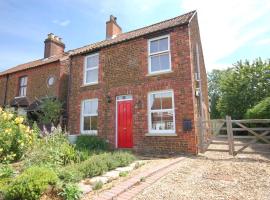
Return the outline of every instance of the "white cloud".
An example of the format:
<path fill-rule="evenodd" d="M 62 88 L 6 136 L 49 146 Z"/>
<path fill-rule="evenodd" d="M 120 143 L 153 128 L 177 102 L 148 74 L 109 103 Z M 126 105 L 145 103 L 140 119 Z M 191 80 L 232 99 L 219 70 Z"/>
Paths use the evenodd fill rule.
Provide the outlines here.
<path fill-rule="evenodd" d="M 225 58 L 234 52 L 239 48 L 254 39 L 258 36 L 269 31 L 270 27 L 268 26 L 262 25 L 255 23 L 264 17 L 270 9 L 270 0 L 264 0 L 257 1 L 251 0 L 225 0 L 221 1 L 209 0 L 183 0 L 181 3 L 181 7 L 186 11 L 188 11 L 196 9 L 198 12 L 198 16 L 200 28 L 202 43 L 204 50 L 204 55 L 207 69 L 209 70 L 227 64 L 233 64 L 231 63 L 220 63 L 219 60 Z"/>
<path fill-rule="evenodd" d="M 57 20 L 53 20 L 53 24 L 54 22 L 56 24 L 64 27 L 69 25 L 70 24 L 70 20 L 61 20 L 63 21 L 59 20 L 55 19 Z"/>
<path fill-rule="evenodd" d="M 260 46 L 261 45 L 270 45 L 270 38 L 265 38 L 267 39 L 262 39 L 257 41 L 256 44 L 256 45 Z"/>

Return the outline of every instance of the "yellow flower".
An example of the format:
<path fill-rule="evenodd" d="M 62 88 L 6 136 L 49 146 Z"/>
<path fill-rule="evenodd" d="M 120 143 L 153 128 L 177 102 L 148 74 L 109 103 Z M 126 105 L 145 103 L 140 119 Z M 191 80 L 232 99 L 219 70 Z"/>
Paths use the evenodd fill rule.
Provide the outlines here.
<path fill-rule="evenodd" d="M 15 116 L 11 113 L 8 114 L 8 119 L 14 118 L 12 117 Z"/>
<path fill-rule="evenodd" d="M 19 128 L 21 129 L 25 129 L 27 127 L 25 125 L 21 124 L 19 124 Z"/>
<path fill-rule="evenodd" d="M 4 149 L 0 148 L 0 152 L 4 151 L 2 150 Z"/>
<path fill-rule="evenodd" d="M 27 132 L 25 133 L 30 133 L 30 128 L 31 127 L 27 126 L 25 131 Z"/>
<path fill-rule="evenodd" d="M 23 117 L 16 117 L 15 122 L 17 123 L 15 124 L 19 124 L 23 123 L 24 119 Z"/>
<path fill-rule="evenodd" d="M 8 116 L 6 112 L 4 112 L 3 115 L 3 119 L 6 120 L 8 119 Z"/>
<path fill-rule="evenodd" d="M 12 130 L 11 128 L 7 128 L 6 130 L 5 128 L 5 132 L 6 134 L 10 134 Z"/>

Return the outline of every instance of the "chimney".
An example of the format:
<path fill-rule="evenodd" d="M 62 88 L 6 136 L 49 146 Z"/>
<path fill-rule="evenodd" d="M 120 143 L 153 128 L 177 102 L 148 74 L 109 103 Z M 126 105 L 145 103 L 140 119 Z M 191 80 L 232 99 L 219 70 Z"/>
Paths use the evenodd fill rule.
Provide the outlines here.
<path fill-rule="evenodd" d="M 62 38 L 59 37 L 54 35 L 53 33 L 50 33 L 45 41 L 44 40 L 45 45 L 44 54 L 44 58 L 47 58 L 52 56 L 61 54 L 63 53 L 65 48 L 65 44 L 62 42 Z"/>
<path fill-rule="evenodd" d="M 110 15 L 110 20 L 106 22 L 106 39 L 108 39 L 115 38 L 118 34 L 122 33 L 122 31 L 121 27 L 117 24 L 116 20 L 118 19 L 112 15 Z"/>

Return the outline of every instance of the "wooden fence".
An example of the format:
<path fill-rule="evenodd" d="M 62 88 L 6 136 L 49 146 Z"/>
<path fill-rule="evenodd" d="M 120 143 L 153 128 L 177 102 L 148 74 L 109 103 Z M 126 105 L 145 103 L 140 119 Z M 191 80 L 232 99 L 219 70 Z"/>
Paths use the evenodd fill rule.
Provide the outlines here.
<path fill-rule="evenodd" d="M 260 144 L 262 147 L 264 144 L 269 151 L 270 154 L 270 119 L 252 119 L 236 120 L 232 120 L 230 116 L 226 116 L 226 119 L 222 119 L 207 121 L 200 121 L 200 138 L 201 136 L 200 143 L 201 141 L 200 148 L 200 152 L 204 153 L 208 148 L 209 145 L 214 138 L 222 138 L 227 139 L 228 151 L 230 155 L 235 155 L 242 152 L 248 147 L 253 144 Z M 205 140 L 205 135 L 210 135 L 209 140 Z M 241 144 L 236 144 L 235 141 L 241 141 Z M 208 127 L 203 124 L 210 124 Z M 242 146 L 236 149 L 235 146 Z"/>

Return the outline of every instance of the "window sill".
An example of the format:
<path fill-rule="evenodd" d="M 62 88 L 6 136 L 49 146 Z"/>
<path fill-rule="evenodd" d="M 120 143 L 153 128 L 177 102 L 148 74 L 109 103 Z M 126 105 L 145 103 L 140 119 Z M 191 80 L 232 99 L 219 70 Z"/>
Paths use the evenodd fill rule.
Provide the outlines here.
<path fill-rule="evenodd" d="M 96 131 L 96 133 L 86 132 L 81 132 L 81 135 L 90 135 L 97 136 L 98 135 Z"/>
<path fill-rule="evenodd" d="M 84 84 L 79 87 L 84 87 L 91 86 L 98 85 L 98 82 L 94 83 Z"/>
<path fill-rule="evenodd" d="M 169 74 L 174 72 L 170 70 L 171 71 L 162 71 L 153 73 L 149 73 L 145 76 L 155 76 L 165 74 Z"/>
<path fill-rule="evenodd" d="M 17 96 L 13 98 L 17 99 L 20 98 L 25 98 L 27 96 Z"/>
<path fill-rule="evenodd" d="M 148 133 L 144 135 L 147 136 L 159 136 L 170 137 L 174 137 L 178 135 L 175 133 Z"/>

